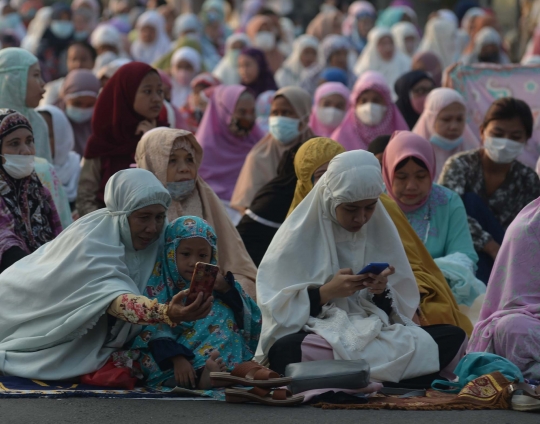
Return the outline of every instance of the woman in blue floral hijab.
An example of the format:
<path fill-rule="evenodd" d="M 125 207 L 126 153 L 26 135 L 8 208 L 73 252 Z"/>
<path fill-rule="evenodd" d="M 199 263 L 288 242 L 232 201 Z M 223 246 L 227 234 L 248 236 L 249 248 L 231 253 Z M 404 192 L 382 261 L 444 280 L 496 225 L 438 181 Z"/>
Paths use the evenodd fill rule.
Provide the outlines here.
<path fill-rule="evenodd" d="M 211 389 L 209 373 L 215 371 L 230 371 L 238 364 L 252 359 L 257 346 L 261 328 L 261 313 L 255 302 L 244 292 L 230 271 L 226 275 L 219 274 L 214 287 L 214 303 L 208 316 L 195 322 L 183 323 L 175 327 L 164 325 L 146 326 L 134 342 L 132 348 L 140 351 L 140 364 L 148 386 L 164 389 L 178 385 L 186 388 Z M 198 261 L 217 265 L 217 239 L 214 229 L 201 218 L 193 216 L 183 216 L 170 223 L 166 229 L 164 250 L 156 263 L 146 289 L 147 296 L 164 303 L 169 302 L 178 292 L 189 289 L 193 268 Z"/>

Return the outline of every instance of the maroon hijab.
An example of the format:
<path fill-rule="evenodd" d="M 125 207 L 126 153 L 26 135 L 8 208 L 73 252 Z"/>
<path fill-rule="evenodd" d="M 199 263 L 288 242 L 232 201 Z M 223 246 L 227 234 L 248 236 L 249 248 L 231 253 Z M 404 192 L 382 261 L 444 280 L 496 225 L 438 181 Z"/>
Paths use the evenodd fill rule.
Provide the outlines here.
<path fill-rule="evenodd" d="M 106 84 L 97 100 L 92 120 L 92 133 L 88 140 L 84 156 L 86 159 L 101 158 L 101 185 L 97 196 L 99 200 L 103 201 L 104 188 L 109 178 L 117 172 L 124 169 L 128 169 L 134 161 L 134 155 L 141 136 L 135 134 L 137 127 L 145 118 L 137 113 L 133 107 L 137 90 L 144 77 L 151 72 L 157 72 L 153 67 L 140 62 L 131 62 L 121 67 Z M 166 117 L 166 108 L 164 113 L 159 114 L 157 126 L 167 126 Z"/>

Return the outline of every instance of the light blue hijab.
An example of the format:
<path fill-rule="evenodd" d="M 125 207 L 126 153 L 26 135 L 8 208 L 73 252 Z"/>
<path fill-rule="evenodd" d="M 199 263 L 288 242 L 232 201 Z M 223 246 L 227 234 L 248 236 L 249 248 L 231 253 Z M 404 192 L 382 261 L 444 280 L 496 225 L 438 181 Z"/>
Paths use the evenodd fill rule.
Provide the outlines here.
<path fill-rule="evenodd" d="M 163 236 L 144 250 L 136 251 L 133 247 L 128 217 L 135 210 L 156 204 L 168 208 L 171 200 L 169 193 L 151 172 L 140 169 L 122 170 L 112 176 L 105 188 L 105 207 L 89 214 L 72 224 L 55 239 L 13 265 L 0 275 L 0 374 L 48 380 L 67 379 L 95 371 L 102 367 L 112 353 L 137 334 L 141 327 L 119 320 L 110 329 L 106 310 L 115 298 L 126 293 L 140 295 L 146 286 L 163 241 Z"/>
<path fill-rule="evenodd" d="M 44 119 L 32 108 L 26 107 L 26 98 L 28 75 L 28 71 L 31 66 L 38 62 L 38 59 L 31 53 L 21 48 L 8 48 L 0 50 L 0 108 L 6 108 L 13 109 L 21 113 L 29 120 L 33 130 L 36 152 L 36 156 L 46 159 L 50 163 L 52 163 L 52 156 L 49 142 L 48 127 Z"/>

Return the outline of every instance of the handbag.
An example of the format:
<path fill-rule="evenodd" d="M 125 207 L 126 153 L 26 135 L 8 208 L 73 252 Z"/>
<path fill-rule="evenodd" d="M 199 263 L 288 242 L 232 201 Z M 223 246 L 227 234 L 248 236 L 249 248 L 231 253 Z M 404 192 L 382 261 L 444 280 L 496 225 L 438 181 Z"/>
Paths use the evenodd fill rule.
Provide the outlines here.
<path fill-rule="evenodd" d="M 292 381 L 289 385 L 290 390 L 295 394 L 311 390 L 331 388 L 340 389 L 350 389 L 354 390 L 364 388 L 368 386 L 370 382 L 370 365 L 364 360 L 324 360 L 320 361 L 313 361 L 288 364 L 285 370 L 285 377 L 291 377 Z"/>

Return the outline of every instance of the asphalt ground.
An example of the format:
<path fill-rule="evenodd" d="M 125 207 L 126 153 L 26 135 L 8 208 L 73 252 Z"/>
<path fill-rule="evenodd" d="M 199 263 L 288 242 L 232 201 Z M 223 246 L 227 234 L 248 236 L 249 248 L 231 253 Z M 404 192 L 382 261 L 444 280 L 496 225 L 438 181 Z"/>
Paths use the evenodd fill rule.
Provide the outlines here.
<path fill-rule="evenodd" d="M 511 411 L 445 411 L 323 410 L 307 406 L 288 408 L 269 407 L 260 405 L 235 405 L 212 401 L 184 401 L 76 398 L 59 400 L 49 399 L 18 399 L 0 400 L 0 424 L 61 424 L 65 423 L 96 424 L 204 424 L 223 424 L 227 423 L 242 424 L 271 424 L 303 423 L 316 424 L 326 423 L 345 424 L 349 423 L 360 424 L 461 424 L 540 424 L 540 413 L 527 413 Z"/>

